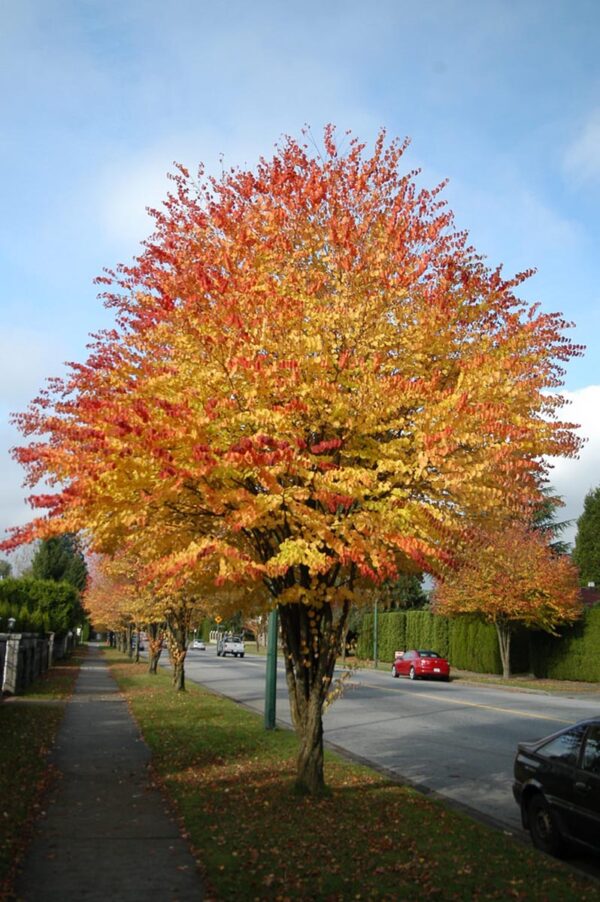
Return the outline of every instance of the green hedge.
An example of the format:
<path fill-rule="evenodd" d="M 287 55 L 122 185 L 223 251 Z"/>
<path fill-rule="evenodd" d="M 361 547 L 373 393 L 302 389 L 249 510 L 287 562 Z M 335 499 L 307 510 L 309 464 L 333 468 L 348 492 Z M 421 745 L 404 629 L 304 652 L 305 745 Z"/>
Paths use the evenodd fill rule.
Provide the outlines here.
<path fill-rule="evenodd" d="M 475 615 L 468 615 L 449 621 L 449 659 L 452 665 L 459 669 L 472 671 L 480 673 L 491 673 L 498 674 L 502 673 L 502 665 L 499 651 L 497 634 L 495 626 L 484 622 Z"/>
<path fill-rule="evenodd" d="M 466 617 L 453 620 L 421 610 L 415 611 L 385 611 L 378 615 L 378 656 L 381 661 L 393 661 L 395 651 L 411 648 L 433 649 L 450 660 L 458 668 L 483 672 L 502 672 L 495 629 L 474 617 Z M 373 658 L 373 612 L 363 615 L 357 645 L 357 657 L 367 659 Z"/>
<path fill-rule="evenodd" d="M 8 618 L 15 617 L 14 632 L 48 632 L 63 633 L 83 623 L 84 613 L 81 607 L 78 591 L 69 583 L 29 578 L 7 578 L 0 581 L 0 631 L 6 631 Z"/>
<path fill-rule="evenodd" d="M 394 658 L 394 651 L 406 648 L 406 612 L 400 611 L 395 611 L 378 614 L 378 656 L 380 660 L 392 662 Z M 374 624 L 374 613 L 365 613 L 363 617 L 359 629 L 356 650 L 357 657 L 370 660 L 373 656 L 374 644 L 373 638 Z"/>
<path fill-rule="evenodd" d="M 424 611 L 382 611 L 378 616 L 378 657 L 381 662 L 393 662 L 395 651 L 411 648 L 430 648 L 448 658 L 451 664 L 458 669 L 482 673 L 502 674 L 502 669 L 496 630 L 493 625 L 485 623 L 474 614 L 450 619 Z M 600 605 L 586 611 L 583 618 L 556 637 L 544 633 L 519 630 L 514 634 L 511 644 L 511 672 L 516 673 L 533 672 L 536 676 L 575 680 L 600 681 Z M 360 659 L 373 659 L 373 612 L 363 614 L 359 630 L 356 652 Z"/>
<path fill-rule="evenodd" d="M 586 610 L 583 617 L 573 625 L 562 630 L 559 637 L 553 637 L 547 634 L 538 632 L 531 635 L 530 652 L 532 669 L 536 676 L 565 680 L 600 681 L 600 604 Z"/>

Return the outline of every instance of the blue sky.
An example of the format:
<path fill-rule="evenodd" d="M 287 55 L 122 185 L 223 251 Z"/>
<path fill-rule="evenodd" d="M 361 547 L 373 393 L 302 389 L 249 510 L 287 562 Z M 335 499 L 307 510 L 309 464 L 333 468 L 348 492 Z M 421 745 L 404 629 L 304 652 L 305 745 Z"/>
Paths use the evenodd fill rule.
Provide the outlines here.
<path fill-rule="evenodd" d="M 0 342 L 0 529 L 28 520 L 20 470 L 9 458 L 8 449 L 19 439 L 8 423 L 8 412 L 24 408 L 47 377 L 61 373 L 63 361 L 83 359 L 87 334 L 111 322 L 96 296 L 93 279 L 104 267 L 128 261 L 152 228 L 144 206 L 158 204 L 166 191 L 165 175 L 175 159 L 193 168 L 201 161 L 217 172 L 221 153 L 227 164 L 252 164 L 285 133 L 297 135 L 308 122 L 318 142 L 323 124 L 331 122 L 369 141 L 383 125 L 391 136 L 412 137 L 406 165 L 423 167 L 422 181 L 430 186 L 448 176 L 446 195 L 458 221 L 492 265 L 503 262 L 508 273 L 535 266 L 538 271 L 522 293 L 577 323 L 572 337 L 588 346 L 585 357 L 572 363 L 566 381 L 572 412 L 588 442 L 579 462 L 558 462 L 553 481 L 567 501 L 566 516 L 580 515 L 584 493 L 597 484 L 600 443 L 600 225 L 600 4 L 595 0 L 402 0 L 209 3 L 198 0 L 0 0 L 0 301 L 3 309 Z"/>

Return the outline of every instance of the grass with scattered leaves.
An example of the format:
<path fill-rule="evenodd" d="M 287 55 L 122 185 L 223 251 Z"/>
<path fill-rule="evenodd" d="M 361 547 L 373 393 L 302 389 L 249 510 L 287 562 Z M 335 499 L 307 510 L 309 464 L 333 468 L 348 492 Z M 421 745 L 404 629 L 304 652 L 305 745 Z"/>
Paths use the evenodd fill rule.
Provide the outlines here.
<path fill-rule="evenodd" d="M 72 691 L 79 669 L 80 658 L 75 654 L 69 661 L 59 662 L 20 695 L 0 701 L 0 898 L 8 892 L 19 860 L 27 846 L 33 823 L 38 816 L 43 795 L 51 774 L 47 757 L 64 713 L 66 702 Z"/>
<path fill-rule="evenodd" d="M 153 769 L 175 806 L 205 878 L 208 899 L 291 900 L 394 900 L 412 897 L 444 899 L 599 900 L 598 885 L 574 874 L 568 867 L 413 790 L 393 782 L 368 769 L 326 752 L 327 796 L 317 799 L 296 796 L 293 791 L 296 744 L 294 734 L 283 729 L 265 733 L 261 717 L 198 686 L 189 685 L 187 693 L 174 693 L 168 673 L 150 674 L 111 650 L 112 671 L 126 697 L 152 752 Z"/>

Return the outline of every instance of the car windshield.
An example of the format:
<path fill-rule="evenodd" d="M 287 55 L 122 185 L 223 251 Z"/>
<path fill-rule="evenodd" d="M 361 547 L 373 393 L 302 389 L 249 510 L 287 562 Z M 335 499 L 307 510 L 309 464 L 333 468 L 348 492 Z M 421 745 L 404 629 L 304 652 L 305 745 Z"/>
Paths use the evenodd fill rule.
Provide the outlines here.
<path fill-rule="evenodd" d="M 436 652 L 428 650 L 419 650 L 418 653 L 420 657 L 429 658 L 439 658 L 440 656 Z"/>

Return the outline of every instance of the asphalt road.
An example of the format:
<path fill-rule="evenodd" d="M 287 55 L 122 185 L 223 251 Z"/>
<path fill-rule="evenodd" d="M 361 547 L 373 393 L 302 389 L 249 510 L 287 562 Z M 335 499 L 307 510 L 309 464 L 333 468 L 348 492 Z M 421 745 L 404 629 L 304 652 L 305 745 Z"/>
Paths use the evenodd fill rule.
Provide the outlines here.
<path fill-rule="evenodd" d="M 433 790 L 452 801 L 471 808 L 513 833 L 521 833 L 519 812 L 512 796 L 512 766 L 517 743 L 542 737 L 600 710 L 600 697 L 553 695 L 471 685 L 461 681 L 446 683 L 392 678 L 391 673 L 364 670 L 355 672 L 345 684 L 345 692 L 324 714 L 325 741 L 425 789 Z M 187 678 L 234 699 L 261 713 L 264 709 L 265 657 L 246 653 L 245 659 L 219 658 L 214 647 L 208 646 L 206 651 L 190 651 L 186 661 Z M 289 724 L 290 718 L 283 664 L 278 661 L 277 720 Z"/>

